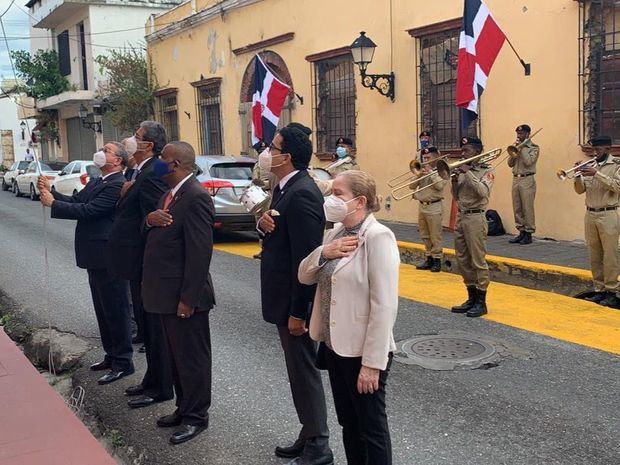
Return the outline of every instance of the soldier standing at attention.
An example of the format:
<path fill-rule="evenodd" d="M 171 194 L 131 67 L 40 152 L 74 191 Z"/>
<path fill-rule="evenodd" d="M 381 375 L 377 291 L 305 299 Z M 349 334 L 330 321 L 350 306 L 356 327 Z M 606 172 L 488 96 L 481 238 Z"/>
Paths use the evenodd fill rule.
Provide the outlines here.
<path fill-rule="evenodd" d="M 494 179 L 493 170 L 490 166 L 474 162 L 460 167 L 458 174 L 452 175 L 452 194 L 458 206 L 458 213 L 455 234 L 455 242 L 456 258 L 468 292 L 468 300 L 459 306 L 452 307 L 451 312 L 456 313 L 465 313 L 469 317 L 478 317 L 487 313 L 486 300 L 487 287 L 490 281 L 489 269 L 485 258 L 486 252 L 486 240 L 488 229 L 485 213 Z M 473 137 L 463 137 L 461 141 L 462 157 L 466 159 L 482 153 L 483 147 L 481 140 Z"/>
<path fill-rule="evenodd" d="M 339 137 L 336 142 L 337 147 L 336 150 L 336 161 L 327 167 L 325 168 L 334 179 L 340 173 L 349 170 L 359 170 L 359 166 L 355 160 L 356 153 L 351 139 L 347 137 Z"/>
<path fill-rule="evenodd" d="M 612 143 L 611 136 L 599 136 L 588 141 L 594 148 L 594 157 L 592 163 L 577 170 L 578 174 L 574 181 L 574 188 L 577 193 L 586 195 L 585 234 L 586 241 L 589 249 L 595 294 L 585 299 L 604 306 L 613 307 L 619 307 L 620 301 L 616 295 L 620 288 L 618 278 L 618 264 L 617 251 L 620 229 L 617 209 L 620 198 L 620 159 L 608 154 Z"/>
<path fill-rule="evenodd" d="M 512 192 L 512 196 L 515 224 L 519 232 L 518 236 L 508 241 L 511 243 L 519 243 L 524 245 L 532 243 L 532 235 L 535 231 L 535 218 L 534 203 L 536 192 L 536 183 L 535 179 L 536 169 L 536 165 L 539 155 L 539 146 L 535 144 L 529 139 L 531 131 L 530 125 L 522 124 L 516 128 L 517 138 L 515 145 L 523 144 L 519 152 L 519 156 L 515 158 L 511 157 L 508 158 L 508 166 L 512 168 L 513 175 Z"/>
<path fill-rule="evenodd" d="M 421 238 L 425 246 L 426 261 L 415 268 L 437 272 L 441 271 L 442 245 L 442 224 L 444 189 L 448 181 L 441 178 L 435 170 L 433 175 L 429 176 L 420 182 L 416 189 L 425 188 L 412 196 L 420 202 L 418 213 L 418 225 Z M 433 162 L 440 154 L 436 147 L 422 148 L 422 161 L 427 164 L 423 166 L 420 176 L 428 175 L 435 167 Z"/>
<path fill-rule="evenodd" d="M 424 130 L 420 133 L 418 137 L 419 141 L 419 146 L 418 159 L 421 163 L 423 160 L 423 151 L 424 149 L 432 146 L 432 133 L 429 131 Z"/>

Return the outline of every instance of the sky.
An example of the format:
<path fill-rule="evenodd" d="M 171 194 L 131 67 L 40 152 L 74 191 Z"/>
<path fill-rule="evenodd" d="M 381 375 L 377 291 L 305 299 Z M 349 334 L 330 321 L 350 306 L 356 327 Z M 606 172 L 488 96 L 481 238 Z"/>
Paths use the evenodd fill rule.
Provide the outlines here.
<path fill-rule="evenodd" d="M 25 7 L 27 0 L 16 0 L 9 10 L 2 18 L 7 37 L 9 38 L 8 43 L 10 50 L 29 50 L 29 28 L 28 15 L 18 7 L 27 10 Z M 0 79 L 13 79 L 13 73 L 10 63 L 6 44 L 2 35 L 2 31 L 0 28 Z M 5 11 L 11 3 L 11 0 L 0 0 L 0 14 Z M 14 39 L 17 37 L 21 39 Z"/>

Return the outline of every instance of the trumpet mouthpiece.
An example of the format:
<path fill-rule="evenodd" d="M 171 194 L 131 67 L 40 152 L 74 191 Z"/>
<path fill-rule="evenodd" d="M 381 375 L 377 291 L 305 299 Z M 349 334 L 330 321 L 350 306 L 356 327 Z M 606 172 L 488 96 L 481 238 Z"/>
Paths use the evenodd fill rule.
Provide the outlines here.
<path fill-rule="evenodd" d="M 557 177 L 561 180 L 564 181 L 566 178 L 567 180 L 567 175 L 566 171 L 562 170 L 558 170 L 556 173 Z"/>

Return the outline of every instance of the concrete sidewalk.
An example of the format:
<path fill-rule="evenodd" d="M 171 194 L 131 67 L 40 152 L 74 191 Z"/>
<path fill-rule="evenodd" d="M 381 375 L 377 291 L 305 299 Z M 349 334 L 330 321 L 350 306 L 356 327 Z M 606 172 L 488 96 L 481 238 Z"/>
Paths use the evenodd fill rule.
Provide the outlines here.
<path fill-rule="evenodd" d="M 585 242 L 577 241 L 558 241 L 550 239 L 539 239 L 534 237 L 534 242 L 528 245 L 512 244 L 507 242 L 515 236 L 507 234 L 503 236 L 488 236 L 487 241 L 487 253 L 491 255 L 561 266 L 586 270 L 590 270 L 590 264 L 588 250 Z M 422 243 L 417 224 L 389 222 L 381 222 L 392 230 L 399 241 Z M 454 248 L 454 232 L 444 228 L 443 235 L 443 246 L 447 248 Z"/>
<path fill-rule="evenodd" d="M 592 289 L 592 279 L 589 267 L 589 257 L 586 245 L 577 241 L 573 242 L 536 239 L 531 245 L 510 244 L 511 235 L 487 237 L 487 261 L 490 269 L 492 281 L 529 288 L 573 296 Z M 395 232 L 401 254 L 401 262 L 414 265 L 424 260 L 425 252 L 416 224 L 385 222 L 383 223 Z M 453 248 L 454 232 L 444 229 L 443 238 L 444 244 L 442 270 L 454 273 L 460 273 Z"/>

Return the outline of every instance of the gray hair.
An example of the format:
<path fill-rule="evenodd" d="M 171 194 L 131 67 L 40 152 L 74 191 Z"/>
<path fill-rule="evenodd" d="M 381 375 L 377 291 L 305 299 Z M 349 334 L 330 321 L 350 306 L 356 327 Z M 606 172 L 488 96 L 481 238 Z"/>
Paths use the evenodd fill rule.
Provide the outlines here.
<path fill-rule="evenodd" d="M 146 120 L 140 124 L 140 128 L 145 129 L 142 140 L 153 143 L 153 151 L 156 156 L 160 155 L 164 147 L 167 143 L 167 139 L 166 132 L 164 127 L 161 123 L 154 121 L 150 120 Z"/>
<path fill-rule="evenodd" d="M 113 145 L 117 148 L 116 149 L 115 155 L 122 159 L 122 164 L 123 166 L 127 166 L 128 160 L 128 153 L 123 144 L 116 141 L 109 141 L 108 143 Z"/>

